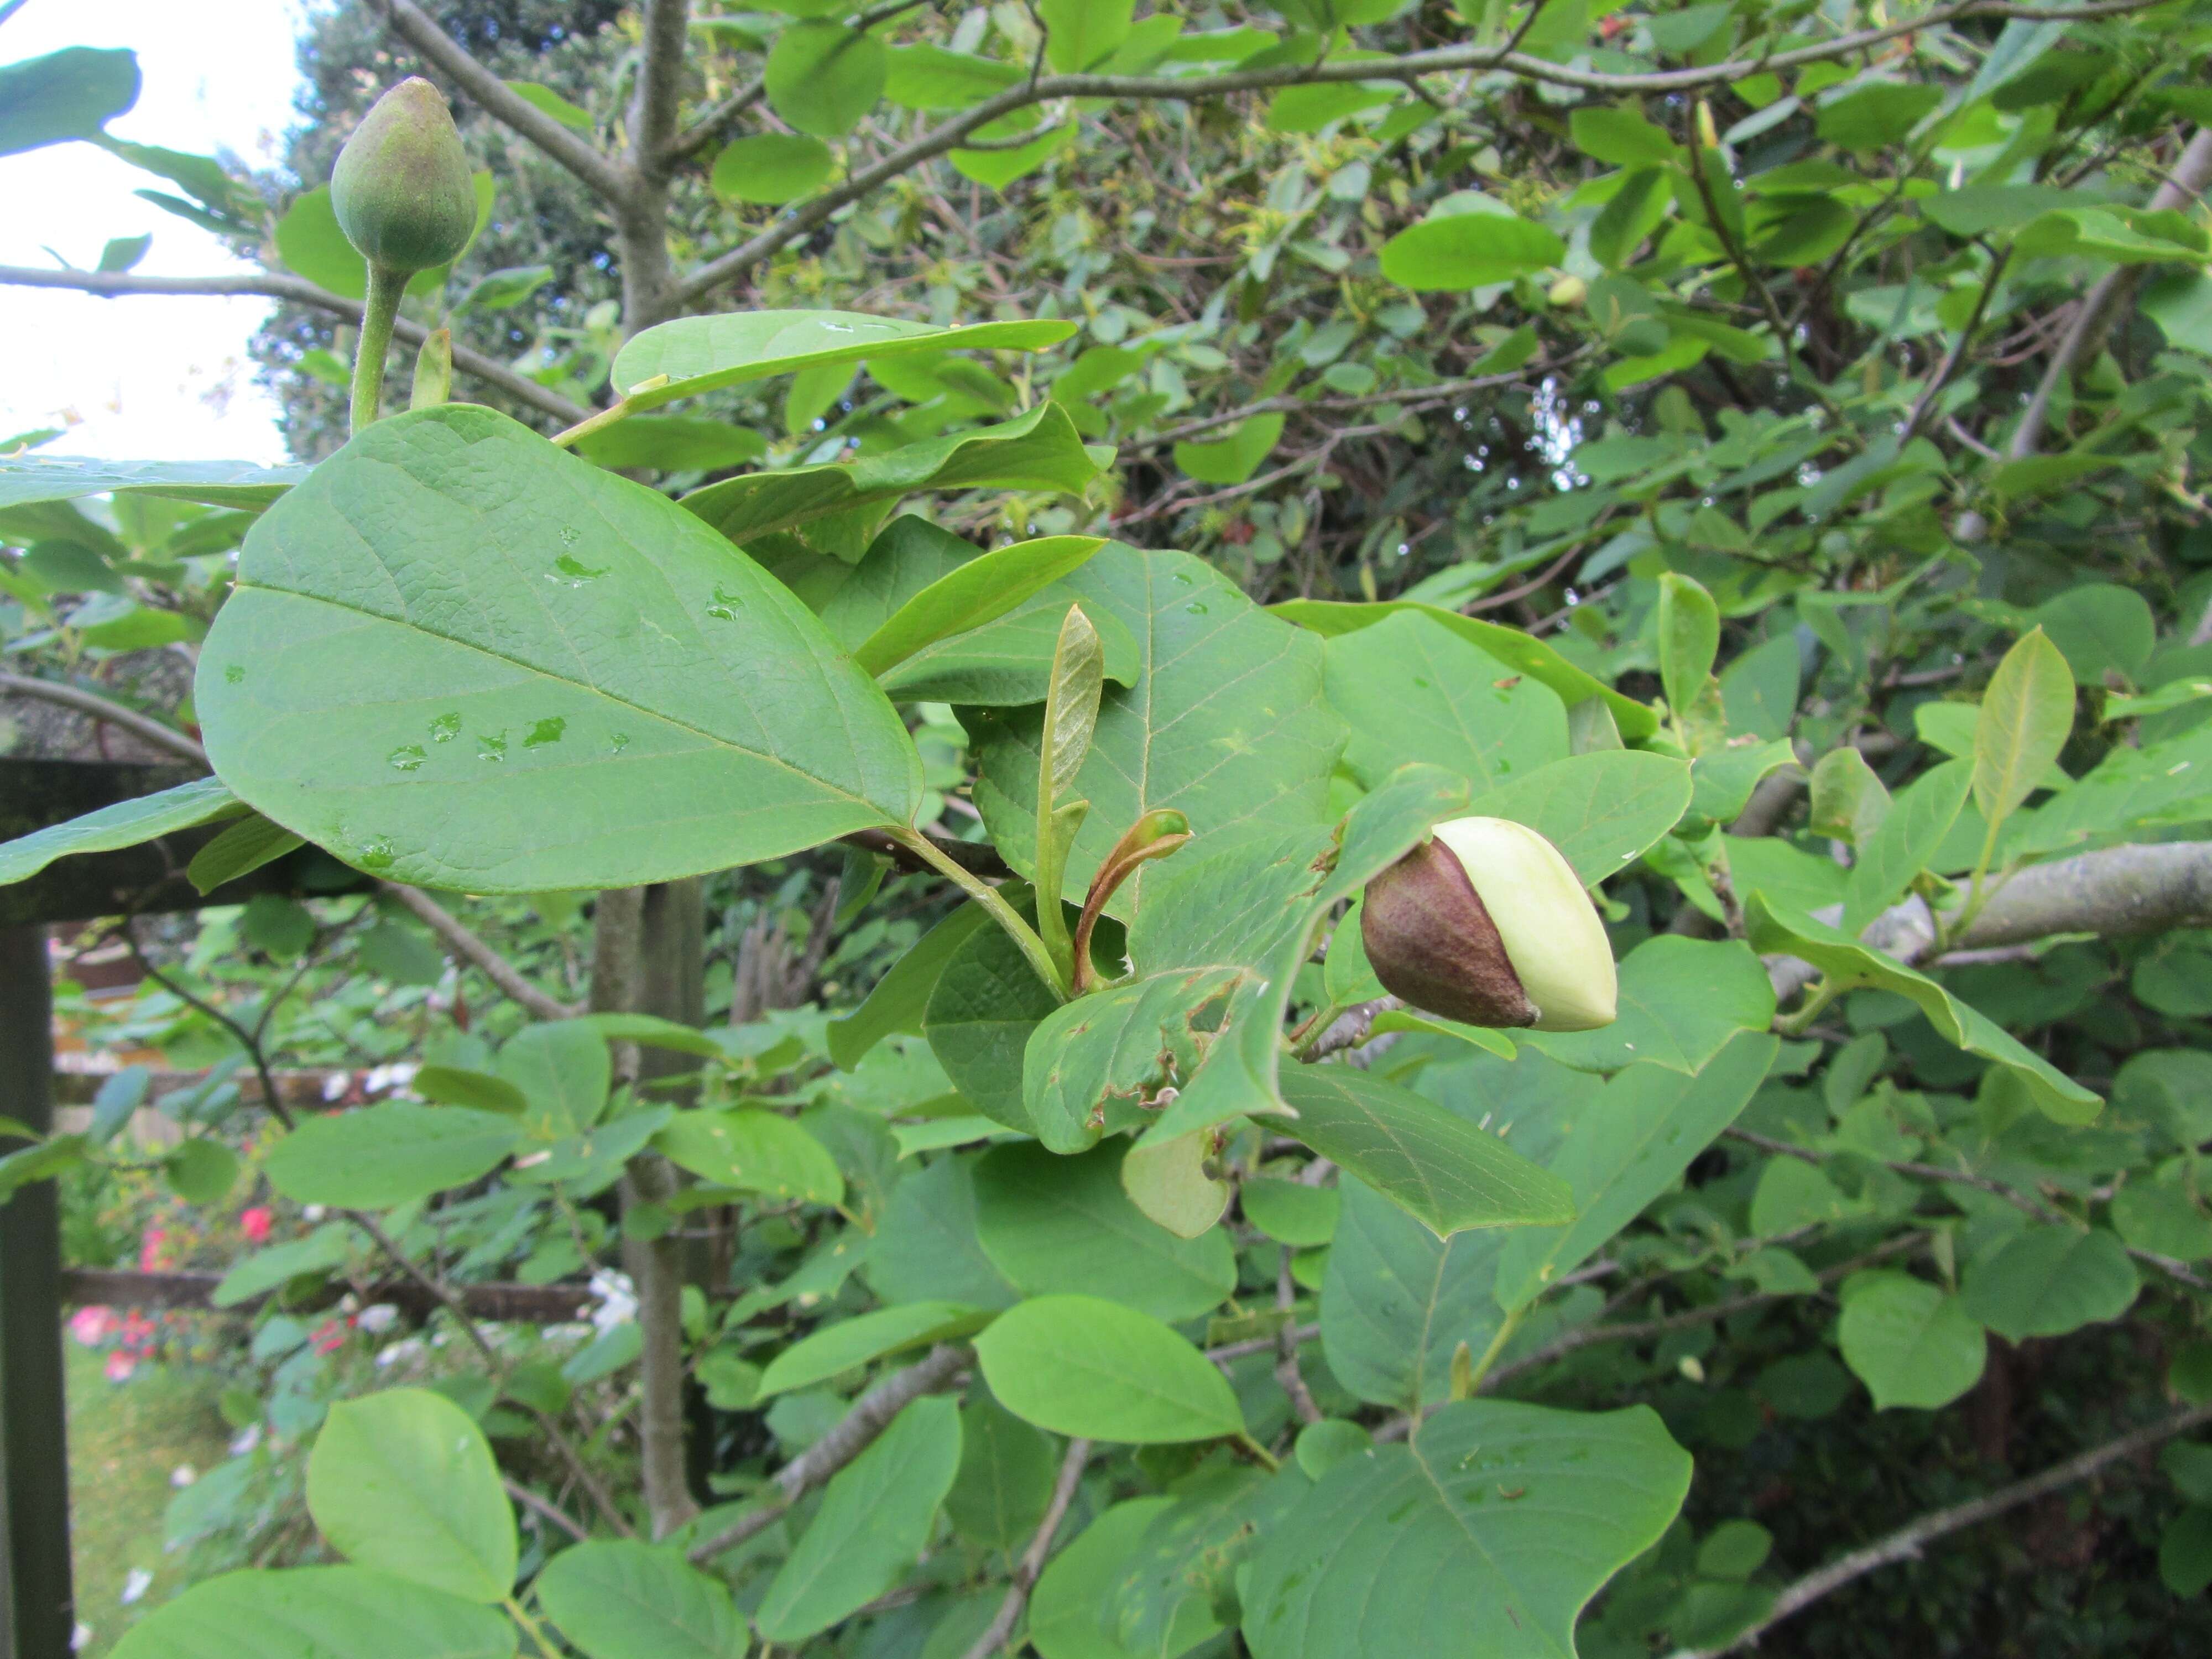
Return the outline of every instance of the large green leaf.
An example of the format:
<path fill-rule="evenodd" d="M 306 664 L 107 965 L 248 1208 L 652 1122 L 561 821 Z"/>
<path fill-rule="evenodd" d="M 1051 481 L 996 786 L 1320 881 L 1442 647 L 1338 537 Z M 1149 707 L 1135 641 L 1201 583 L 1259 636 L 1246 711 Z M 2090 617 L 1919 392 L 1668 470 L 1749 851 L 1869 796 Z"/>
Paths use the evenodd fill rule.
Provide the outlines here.
<path fill-rule="evenodd" d="M 802 1126 L 769 1109 L 743 1109 L 726 1111 L 703 1109 L 683 1111 L 656 1136 L 656 1143 L 669 1160 L 719 1186 L 816 1203 L 836 1204 L 843 1199 L 845 1189 L 842 1174 L 829 1151 Z"/>
<path fill-rule="evenodd" d="M 1795 955 L 1820 969 L 1826 986 L 1838 991 L 1867 986 L 1894 993 L 1917 1004 L 1942 1037 L 1969 1053 L 2002 1065 L 2020 1079 L 2039 1109 L 2061 1122 L 2081 1124 L 2093 1121 L 2102 1105 L 2099 1097 L 2029 1049 L 1984 1014 L 1954 997 L 1938 983 L 1828 926 L 1757 893 L 1745 902 L 1747 927 L 1751 944 L 1764 952 Z"/>
<path fill-rule="evenodd" d="M 869 1285 L 885 1302 L 946 1301 L 992 1309 L 1011 1307 L 1020 1297 L 982 1250 L 978 1239 L 977 1210 L 972 1176 L 974 1157 L 944 1157 L 897 1183 L 868 1249 L 864 1274 Z"/>
<path fill-rule="evenodd" d="M 1690 807 L 1693 787 L 1690 766 L 1668 757 L 1637 750 L 1609 750 L 1569 757 L 1494 789 L 1474 800 L 1473 811 L 1483 816 L 1507 818 L 1536 830 L 1553 842 L 1586 884 L 1593 885 L 1620 872 L 1672 830 Z"/>
<path fill-rule="evenodd" d="M 15 155 L 48 145 L 96 137 L 106 121 L 130 110 L 137 100 L 142 80 L 134 52 L 128 50 L 71 46 L 28 60 L 0 66 L 0 155 Z"/>
<path fill-rule="evenodd" d="M 827 1024 L 825 1039 L 831 1059 L 843 1070 L 852 1071 L 878 1042 L 896 1033 L 921 1035 L 925 1031 L 925 1016 L 935 988 L 955 956 L 980 931 L 992 926 L 988 914 L 980 905 L 969 903 L 953 911 L 929 930 L 918 943 L 896 958 L 856 1010 Z"/>
<path fill-rule="evenodd" d="M 983 1249 L 1009 1280 L 1028 1296 L 1082 1291 L 1107 1297 L 1162 1320 L 1178 1322 L 1200 1316 L 1222 1304 L 1237 1289 L 1236 1255 L 1227 1237 L 1218 1229 L 1192 1239 L 1180 1238 L 1147 1218 L 1123 1191 L 1120 1172 L 1126 1145 L 1103 1146 L 1080 1157 L 1057 1157 L 1032 1142 L 997 1146 L 983 1155 L 975 1170 L 977 1237 Z"/>
<path fill-rule="evenodd" d="M 296 1202 L 368 1209 L 388 1208 L 472 1182 L 498 1165 L 517 1146 L 523 1130 L 513 1117 L 473 1109 L 392 1102 L 309 1118 L 285 1135 L 267 1155 L 263 1166 L 272 1185 Z"/>
<path fill-rule="evenodd" d="M 1356 1178 L 1341 1182 L 1342 1207 L 1325 1267 L 1320 1303 L 1322 1340 L 1331 1374 L 1360 1399 L 1401 1411 L 1435 1402 L 1448 1395 L 1452 1352 L 1463 1341 L 1476 1352 L 1486 1346 L 1503 1319 L 1493 1291 L 1498 1260 L 1509 1234 L 1493 1230 L 1466 1231 L 1445 1239 Z"/>
<path fill-rule="evenodd" d="M 960 1468 L 945 1504 L 946 1515 L 963 1538 L 987 1547 L 1006 1549 L 1026 1545 L 1046 1510 L 1054 1485 L 1058 1459 L 1054 1438 L 1010 1413 L 985 1394 L 977 1394 L 962 1407 L 963 1449 Z"/>
<path fill-rule="evenodd" d="M 1139 642 L 1139 683 L 1104 695 L 1091 750 L 1069 793 L 1092 805 L 1069 858 L 1065 896 L 1079 903 L 1099 861 L 1123 832 L 1144 813 L 1169 808 L 1184 813 L 1199 841 L 1237 829 L 1299 827 L 1324 819 L 1328 775 L 1341 749 L 1346 728 L 1323 702 L 1320 642 L 1260 611 L 1235 584 L 1202 561 L 1176 551 L 1143 551 L 1112 544 L 1062 584 L 1094 617 L 1103 611 L 1123 623 Z M 981 758 L 975 800 L 994 842 L 1018 872 L 1032 873 L 1042 709 L 979 711 L 970 718 Z M 1121 888 L 1109 913 L 1127 918 L 1158 874 L 1140 874 Z"/>
<path fill-rule="evenodd" d="M 814 310 L 760 310 L 684 318 L 647 328 L 628 340 L 616 358 L 611 378 L 635 408 L 646 409 L 705 392 L 808 368 L 966 347 L 1039 351 L 1067 338 L 1077 331 L 1074 322 L 1039 319 L 948 326 L 852 313 Z M 665 374 L 666 383 L 642 389 L 641 383 Z"/>
<path fill-rule="evenodd" d="M 1870 1389 L 1877 1411 L 1898 1406 L 1936 1410 L 1959 1398 L 1979 1379 L 1985 1361 L 1986 1345 L 1981 1327 L 1960 1305 L 1960 1298 L 1934 1285 L 1900 1272 L 1881 1270 L 1854 1274 L 1843 1289 L 1843 1310 L 1838 1323 L 1838 1346 L 1846 1364 Z"/>
<path fill-rule="evenodd" d="M 982 1114 L 1012 1128 L 1031 1133 L 1034 1124 L 1024 1102 L 1024 1067 L 1026 1046 L 1037 1024 L 1061 1006 L 1013 942 L 999 927 L 977 927 L 951 951 L 929 994 L 922 1026 L 931 1048 L 956 1088 Z"/>
<path fill-rule="evenodd" d="M 307 1471 L 306 1498 L 314 1523 L 331 1544 L 350 1561 L 472 1602 L 496 1603 L 511 1594 L 519 1558 L 514 1516 L 488 1443 L 470 1415 L 440 1392 L 407 1387 L 334 1403 L 318 1434 Z"/>
<path fill-rule="evenodd" d="M 680 1552 L 631 1540 L 591 1540 L 556 1554 L 540 1572 L 533 1584 L 543 1612 L 590 1659 L 742 1659 L 748 1645 L 744 1625 L 724 1586 L 688 1565 Z"/>
<path fill-rule="evenodd" d="M 1966 1273 L 1962 1300 L 1966 1314 L 2012 1342 L 2065 1335 L 2086 1325 L 2117 1319 L 2132 1305 L 2140 1290 L 2140 1278 L 2123 1244 L 2109 1230 L 2054 1224 L 2031 1227 L 1972 1262 Z"/>
<path fill-rule="evenodd" d="M 1535 678 L 1522 674 L 1420 611 L 1401 611 L 1376 625 L 1330 638 L 1324 647 L 1327 698 L 1352 726 L 1344 763 L 1359 781 L 1371 787 L 1401 764 L 1425 761 L 1460 773 L 1481 790 L 1570 755 L 1565 707 L 1558 693 Z"/>
<path fill-rule="evenodd" d="M 535 891 L 666 879 L 794 851 L 860 827 L 906 823 L 921 796 L 921 763 L 894 709 L 785 587 L 660 495 L 564 453 L 514 422 L 485 409 L 450 404 L 390 417 L 363 432 L 257 523 L 242 551 L 239 583 L 202 649 L 195 699 L 217 773 L 257 810 L 363 868 L 410 882 L 479 891 Z"/>
<path fill-rule="evenodd" d="M 763 88 L 772 108 L 794 128 L 818 137 L 839 137 L 850 131 L 881 98 L 888 76 L 887 48 L 880 37 L 825 18 L 804 21 L 786 27 L 777 37 L 763 72 Z"/>
<path fill-rule="evenodd" d="M 927 1543 L 933 1518 L 952 1483 L 961 1456 L 959 1407 L 951 1399 L 925 1396 L 908 1404 L 866 1450 L 831 1480 L 815 1517 L 769 1584 L 755 1621 L 766 1641 L 795 1644 L 837 1622 L 895 1584 Z"/>
<path fill-rule="evenodd" d="M 1331 637 L 1378 624 L 1398 613 L 1411 611 L 1427 617 L 1516 671 L 1551 687 L 1570 707 L 1594 696 L 1604 701 L 1623 737 L 1632 740 L 1654 735 L 1659 729 L 1658 714 L 1650 706 L 1621 695 L 1571 662 L 1550 646 L 1520 629 L 1468 617 L 1443 607 L 1408 601 L 1366 604 L 1298 599 L 1271 606 L 1273 613 L 1300 626 Z"/>
<path fill-rule="evenodd" d="M 111 1651 L 114 1659 L 389 1659 L 402 1652 L 410 1659 L 514 1659 L 519 1632 L 502 1611 L 386 1574 L 351 1565 L 229 1572 L 193 1586 L 125 1631 Z"/>
<path fill-rule="evenodd" d="M 857 562 L 872 538 L 875 519 L 868 511 L 919 491 L 991 488 L 1081 494 L 1101 470 L 1102 456 L 1086 448 L 1065 409 L 1048 402 L 1012 421 L 844 461 L 750 473 L 708 486 L 683 498 L 682 506 L 739 544 L 808 526 L 808 545 Z"/>
<path fill-rule="evenodd" d="M 498 1075 L 517 1089 L 525 1100 L 524 1129 L 533 1139 L 555 1139 L 580 1132 L 597 1121 L 606 1105 L 613 1073 L 605 1036 L 592 1025 L 579 1021 L 556 1021 L 526 1028 L 503 1045 L 495 1059 Z"/>
<path fill-rule="evenodd" d="M 1116 1640 L 1107 1622 L 1108 1596 L 1154 1519 L 1175 1504 L 1172 1497 L 1160 1496 L 1129 1499 L 1113 1505 L 1053 1557 L 1037 1582 L 1029 1610 L 1029 1640 L 1044 1659 L 1137 1659 Z M 1167 1648 L 1179 1655 L 1220 1627 L 1207 1609 L 1193 1608 Z"/>
<path fill-rule="evenodd" d="M 1283 1129 L 1400 1205 L 1442 1238 L 1470 1228 L 1564 1224 L 1574 1219 L 1574 1195 L 1565 1182 L 1509 1149 L 1502 1139 L 1440 1105 L 1369 1073 L 1343 1065 L 1289 1066 L 1279 1080 L 1283 1098 L 1298 1115 Z"/>
<path fill-rule="evenodd" d="M 139 495 L 247 509 L 264 508 L 309 476 L 309 469 L 300 466 L 270 468 L 240 461 L 121 462 L 31 453 L 0 459 L 0 510 L 109 493 Z"/>
<path fill-rule="evenodd" d="M 1220 1626 L 1237 1606 L 1237 1588 L 1256 1549 L 1311 1492 L 1313 1481 L 1294 1461 L 1270 1474 L 1248 1466 L 1210 1467 L 1176 1484 L 1175 1504 L 1154 1518 L 1126 1560 L 1108 1596 L 1108 1626 L 1132 1655 L 1180 1655 L 1194 1632 Z"/>
<path fill-rule="evenodd" d="M 1577 1616 L 1609 1577 L 1656 1541 L 1673 1520 L 1687 1492 L 1692 1462 L 1648 1407 L 1603 1413 L 1577 1413 L 1514 1402 L 1469 1400 L 1429 1415 L 1402 1445 L 1383 1446 L 1338 1464 L 1262 1545 L 1253 1565 L 1242 1629 L 1255 1659 L 1394 1659 L 1458 1652 L 1492 1659 L 1559 1659 L 1574 1654 Z"/>
<path fill-rule="evenodd" d="M 763 1371 L 757 1390 L 761 1396 L 809 1387 L 884 1357 L 971 1333 L 991 1317 L 987 1311 L 951 1302 L 924 1301 L 901 1304 L 836 1321 L 820 1328 L 780 1353 Z"/>
<path fill-rule="evenodd" d="M 1197 1349 L 1161 1322 L 1121 1304 L 1090 1296 L 1057 1295 L 1026 1300 L 1000 1316 L 975 1344 L 985 1378 L 1000 1401 L 1018 1416 L 1052 1431 L 1126 1443 L 1170 1443 L 1225 1437 L 1243 1431 L 1243 1417 L 1225 1377 Z"/>
<path fill-rule="evenodd" d="M 220 780 L 205 777 L 152 794 L 128 799 L 0 845 L 0 886 L 21 881 L 37 874 L 58 858 L 134 847 L 167 834 L 237 817 L 248 810 Z"/>
<path fill-rule="evenodd" d="M 1595 1030 L 1572 1033 L 1516 1032 L 1514 1037 L 1577 1069 L 1608 1072 L 1642 1061 L 1686 1073 L 1696 1073 L 1740 1030 L 1765 1030 L 1771 1022 L 1776 1004 L 1771 981 L 1756 955 L 1737 941 L 1704 941 L 1662 933 L 1640 943 L 1619 965 L 1618 1018 L 1613 1024 Z"/>
<path fill-rule="evenodd" d="M 1497 1280 L 1499 1304 L 1509 1309 L 1524 1305 L 1589 1256 L 1678 1181 L 1690 1164 L 1734 1121 L 1765 1077 L 1778 1052 L 1778 1040 L 1765 1032 L 1739 1032 L 1700 1071 L 1690 1075 L 1655 1065 L 1633 1065 L 1613 1078 L 1591 1104 L 1563 1127 L 1564 1143 L 1547 1165 L 1571 1185 L 1577 1213 L 1573 1224 L 1559 1229 L 1515 1233 L 1507 1245 Z"/>

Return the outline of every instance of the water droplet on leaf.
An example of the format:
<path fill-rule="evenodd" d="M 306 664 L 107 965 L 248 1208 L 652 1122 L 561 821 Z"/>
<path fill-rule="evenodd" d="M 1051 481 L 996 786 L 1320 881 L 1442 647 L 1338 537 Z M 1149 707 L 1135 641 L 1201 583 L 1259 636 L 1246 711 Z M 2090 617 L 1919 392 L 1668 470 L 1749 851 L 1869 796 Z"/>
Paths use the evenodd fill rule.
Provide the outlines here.
<path fill-rule="evenodd" d="M 554 569 L 545 574 L 545 580 L 574 590 L 608 574 L 610 568 L 591 568 L 572 556 L 564 554 L 556 560 Z M 573 532 L 563 531 L 564 539 L 573 536 Z"/>
<path fill-rule="evenodd" d="M 246 671 L 243 665 L 234 664 L 225 667 L 224 675 L 226 683 L 233 685 L 242 684 L 246 678 Z"/>
<path fill-rule="evenodd" d="M 422 766 L 426 759 L 426 751 L 420 744 L 405 744 L 393 750 L 387 757 L 388 763 L 395 769 L 404 771 L 412 771 Z"/>
<path fill-rule="evenodd" d="M 456 712 L 443 714 L 433 719 L 429 726 L 429 735 L 434 742 L 443 743 L 450 741 L 459 735 L 461 724 L 461 716 Z"/>
<path fill-rule="evenodd" d="M 738 611 L 744 608 L 744 600 L 742 595 L 730 593 L 718 584 L 714 592 L 714 602 L 707 610 L 710 617 L 726 620 L 734 619 Z"/>
<path fill-rule="evenodd" d="M 396 860 L 389 837 L 376 837 L 364 843 L 358 860 L 362 867 L 374 872 L 390 868 Z"/>
<path fill-rule="evenodd" d="M 527 749 L 548 745 L 560 741 L 565 729 L 565 719 L 556 716 L 537 720 L 523 740 L 523 746 Z"/>
<path fill-rule="evenodd" d="M 479 735 L 477 739 L 478 748 L 477 758 L 481 761 L 497 763 L 504 761 L 508 745 L 504 731 L 495 735 Z"/>

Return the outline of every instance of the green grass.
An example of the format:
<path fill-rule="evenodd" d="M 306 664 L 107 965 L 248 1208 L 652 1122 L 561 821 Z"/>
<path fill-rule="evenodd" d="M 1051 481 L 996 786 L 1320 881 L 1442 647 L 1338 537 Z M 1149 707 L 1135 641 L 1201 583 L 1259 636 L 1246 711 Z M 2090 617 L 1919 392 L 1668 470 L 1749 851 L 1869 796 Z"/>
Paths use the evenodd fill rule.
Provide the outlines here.
<path fill-rule="evenodd" d="M 221 1386 L 210 1372 L 188 1366 L 143 1365 L 127 1384 L 112 1384 L 102 1373 L 103 1356 L 65 1339 L 73 1549 L 78 1620 L 94 1632 L 82 1659 L 106 1655 L 135 1618 L 167 1598 L 177 1588 L 175 1563 L 161 1552 L 162 1524 L 174 1468 L 186 1464 L 203 1474 L 225 1459 L 229 1433 L 216 1404 Z M 130 1608 L 120 1602 L 126 1578 L 135 1567 L 155 1573 L 154 1585 Z"/>

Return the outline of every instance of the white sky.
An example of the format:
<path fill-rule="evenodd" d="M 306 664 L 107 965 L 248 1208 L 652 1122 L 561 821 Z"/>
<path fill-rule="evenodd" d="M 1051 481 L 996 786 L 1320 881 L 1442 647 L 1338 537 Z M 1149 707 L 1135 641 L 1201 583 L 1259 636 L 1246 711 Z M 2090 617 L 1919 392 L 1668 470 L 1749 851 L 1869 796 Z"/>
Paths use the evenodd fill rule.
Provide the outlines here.
<path fill-rule="evenodd" d="M 246 343 L 273 303 L 260 298 L 137 296 L 108 300 L 69 292 L 0 287 L 0 438 L 44 424 L 71 427 L 43 452 L 124 459 L 240 459 L 270 464 L 286 459 L 272 402 L 255 384 Z M 227 149 L 255 167 L 271 163 L 292 115 L 295 38 L 307 0 L 32 0 L 0 28 L 0 62 L 22 61 L 70 45 L 136 49 L 144 84 L 136 107 L 109 125 L 116 137 L 204 155 Z M 109 238 L 153 234 L 138 274 L 191 276 L 249 270 L 205 231 L 133 196 L 134 188 L 171 186 L 88 144 L 70 143 L 0 159 L 0 264 L 53 268 L 52 247 L 79 268 L 94 267 Z"/>

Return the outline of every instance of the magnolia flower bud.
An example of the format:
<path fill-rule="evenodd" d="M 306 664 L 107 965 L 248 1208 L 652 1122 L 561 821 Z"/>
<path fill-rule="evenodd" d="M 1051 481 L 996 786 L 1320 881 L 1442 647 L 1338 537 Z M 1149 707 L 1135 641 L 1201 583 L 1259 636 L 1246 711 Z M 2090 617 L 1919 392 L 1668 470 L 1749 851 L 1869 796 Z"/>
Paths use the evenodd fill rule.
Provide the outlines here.
<path fill-rule="evenodd" d="M 1570 274 L 1563 276 L 1553 283 L 1548 292 L 1547 298 L 1553 307 L 1563 309 L 1574 309 L 1583 305 L 1588 295 L 1588 283 L 1582 276 Z"/>
<path fill-rule="evenodd" d="M 331 202 L 347 239 L 372 265 L 405 274 L 443 265 L 459 256 L 473 234 L 477 209 L 469 162 L 444 98 L 430 82 L 415 76 L 390 89 L 377 101 L 343 146 L 332 174 Z"/>
<path fill-rule="evenodd" d="M 1386 988 L 1419 1009 L 1474 1025 L 1572 1032 L 1605 1026 L 1616 1018 L 1617 981 L 1613 956 L 1602 924 L 1582 883 L 1558 849 L 1539 833 L 1516 823 L 1492 817 L 1465 817 L 1437 825 L 1433 838 L 1368 884 L 1362 910 L 1362 940 L 1376 976 Z"/>

